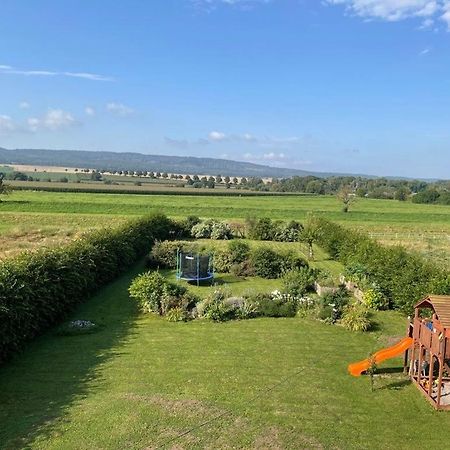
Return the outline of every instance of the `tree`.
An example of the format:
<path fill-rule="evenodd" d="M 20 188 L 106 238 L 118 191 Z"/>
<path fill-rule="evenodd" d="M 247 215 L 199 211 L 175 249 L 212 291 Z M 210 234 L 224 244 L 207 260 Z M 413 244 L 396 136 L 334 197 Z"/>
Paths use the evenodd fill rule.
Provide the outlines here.
<path fill-rule="evenodd" d="M 343 204 L 342 209 L 343 212 L 346 213 L 349 211 L 350 205 L 356 201 L 356 197 L 352 190 L 349 186 L 342 186 L 340 190 L 337 192 L 336 196 L 339 201 Z"/>
<path fill-rule="evenodd" d="M 102 181 L 102 176 L 100 172 L 94 171 L 93 173 L 92 171 L 91 177 L 90 177 L 92 181 Z"/>
<path fill-rule="evenodd" d="M 309 259 L 314 260 L 314 250 L 313 246 L 319 238 L 321 234 L 321 225 L 317 217 L 313 216 L 315 215 L 308 214 L 306 221 L 304 225 L 303 229 L 300 234 L 299 237 L 300 242 L 305 243 L 308 247 L 308 253 Z"/>
<path fill-rule="evenodd" d="M 9 185 L 4 184 L 3 181 L 4 175 L 2 174 L 0 174 L 0 195 L 7 195 L 11 193 L 11 189 Z M 2 201 L 0 197 L 0 202 Z"/>
<path fill-rule="evenodd" d="M 406 201 L 410 193 L 408 189 L 404 186 L 400 186 L 395 192 L 394 197 L 396 200 L 402 201 Z"/>

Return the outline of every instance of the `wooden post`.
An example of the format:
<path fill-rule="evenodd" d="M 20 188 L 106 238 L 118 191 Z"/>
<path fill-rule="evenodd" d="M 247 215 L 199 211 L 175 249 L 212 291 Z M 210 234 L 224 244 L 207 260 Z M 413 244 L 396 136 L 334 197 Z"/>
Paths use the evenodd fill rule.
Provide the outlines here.
<path fill-rule="evenodd" d="M 428 389 L 428 394 L 431 398 L 432 396 L 433 380 L 434 372 L 433 368 L 434 364 L 433 357 L 434 359 L 434 355 L 430 352 L 429 353 L 429 371 L 428 380 L 429 384 Z"/>
<path fill-rule="evenodd" d="M 421 343 L 419 341 L 419 353 L 418 366 L 417 381 L 421 387 L 422 366 L 422 362 L 423 350 Z"/>
<path fill-rule="evenodd" d="M 442 382 L 444 366 L 443 354 L 439 359 L 439 373 L 438 382 L 437 397 L 436 402 L 438 409 L 440 406 L 442 391 Z"/>

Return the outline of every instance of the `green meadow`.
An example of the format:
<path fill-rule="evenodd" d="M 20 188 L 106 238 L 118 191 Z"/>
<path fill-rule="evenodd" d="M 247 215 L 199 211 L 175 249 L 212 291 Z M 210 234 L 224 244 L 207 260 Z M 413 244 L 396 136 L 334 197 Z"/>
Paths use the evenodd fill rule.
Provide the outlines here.
<path fill-rule="evenodd" d="M 270 217 L 276 220 L 303 220 L 310 211 L 353 228 L 370 233 L 377 239 L 389 245 L 401 244 L 412 250 L 416 250 L 445 264 L 450 264 L 448 255 L 450 247 L 450 206 L 434 205 L 423 205 L 389 200 L 359 199 L 347 214 L 343 213 L 337 200 L 330 196 L 280 196 L 234 197 L 179 195 L 146 195 L 91 193 L 68 193 L 25 191 L 16 191 L 0 204 L 0 236 L 4 248 L 15 247 L 7 241 L 14 240 L 27 249 L 39 244 L 39 237 L 27 244 L 27 233 L 54 236 L 50 241 L 56 242 L 67 233 L 74 234 L 86 229 L 118 223 L 131 216 L 137 216 L 159 211 L 173 217 L 184 217 L 191 215 L 236 221 L 241 221 L 248 217 Z"/>

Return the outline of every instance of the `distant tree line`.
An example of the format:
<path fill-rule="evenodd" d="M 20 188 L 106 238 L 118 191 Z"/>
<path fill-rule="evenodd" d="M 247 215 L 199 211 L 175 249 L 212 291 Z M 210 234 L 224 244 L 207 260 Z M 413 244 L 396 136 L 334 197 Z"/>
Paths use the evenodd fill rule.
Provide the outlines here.
<path fill-rule="evenodd" d="M 259 191 L 284 192 L 293 192 L 323 195 L 336 195 L 346 190 L 356 197 L 361 197 L 381 199 L 394 199 L 402 201 L 412 198 L 415 203 L 433 203 L 450 204 L 450 181 L 427 182 L 420 180 L 404 180 L 384 178 L 369 178 L 346 176 L 322 178 L 312 176 L 300 177 L 296 176 L 291 178 L 279 179 L 265 184 L 261 178 L 249 178 L 245 184 L 246 188 Z"/>

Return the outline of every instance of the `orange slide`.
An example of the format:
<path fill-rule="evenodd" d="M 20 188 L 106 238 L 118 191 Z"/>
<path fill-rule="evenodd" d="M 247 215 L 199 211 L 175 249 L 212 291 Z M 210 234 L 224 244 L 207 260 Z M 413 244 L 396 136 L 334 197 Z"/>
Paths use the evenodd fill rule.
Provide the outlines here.
<path fill-rule="evenodd" d="M 406 337 L 396 344 L 390 347 L 382 349 L 375 353 L 374 356 L 375 361 L 377 364 L 385 360 L 392 358 L 401 354 L 407 350 L 411 347 L 413 343 L 413 339 L 409 337 Z M 370 363 L 368 359 L 348 365 L 348 370 L 351 375 L 355 376 L 359 376 L 370 367 Z"/>

